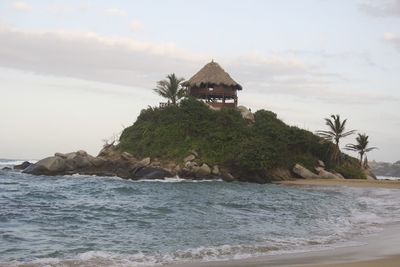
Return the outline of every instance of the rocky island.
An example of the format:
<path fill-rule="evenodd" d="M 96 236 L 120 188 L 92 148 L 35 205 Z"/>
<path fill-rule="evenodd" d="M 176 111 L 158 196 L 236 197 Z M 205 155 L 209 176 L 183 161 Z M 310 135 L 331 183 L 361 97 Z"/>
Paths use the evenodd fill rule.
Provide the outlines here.
<path fill-rule="evenodd" d="M 117 144 L 113 143 L 105 146 L 95 158 L 84 151 L 79 151 L 65 154 L 57 153 L 25 168 L 22 172 L 37 175 L 64 175 L 79 174 L 105 176 L 116 176 L 126 179 L 160 179 L 177 176 L 187 179 L 222 179 L 226 181 L 241 181 L 263 183 L 279 180 L 302 178 L 373 178 L 373 174 L 362 169 L 359 165 L 358 160 L 342 153 L 340 164 L 332 160 L 330 143 L 322 142 L 321 138 L 308 131 L 293 126 L 289 126 L 277 118 L 276 114 L 270 111 L 260 110 L 254 113 L 244 107 L 216 110 L 210 109 L 207 104 L 192 98 L 186 98 L 176 105 L 155 108 L 151 107 L 142 111 L 134 124 L 123 131 Z"/>

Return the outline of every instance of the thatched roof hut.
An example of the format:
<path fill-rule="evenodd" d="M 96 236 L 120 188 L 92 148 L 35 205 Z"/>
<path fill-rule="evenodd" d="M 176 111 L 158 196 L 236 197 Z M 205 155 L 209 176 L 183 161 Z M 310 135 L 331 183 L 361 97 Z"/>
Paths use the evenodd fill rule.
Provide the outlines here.
<path fill-rule="evenodd" d="M 218 63 L 212 61 L 207 64 L 199 71 L 192 77 L 187 81 L 183 83 L 184 86 L 191 87 L 203 87 L 222 86 L 231 87 L 237 90 L 242 90 L 242 86 L 235 81 L 231 77 Z"/>
<path fill-rule="evenodd" d="M 236 107 L 238 102 L 237 95 L 237 90 L 242 90 L 242 86 L 235 81 L 231 77 L 218 63 L 212 61 L 203 67 L 203 68 L 187 81 L 181 84 L 189 89 L 189 94 L 194 97 L 205 100 L 210 105 L 217 109 L 225 107 Z"/>

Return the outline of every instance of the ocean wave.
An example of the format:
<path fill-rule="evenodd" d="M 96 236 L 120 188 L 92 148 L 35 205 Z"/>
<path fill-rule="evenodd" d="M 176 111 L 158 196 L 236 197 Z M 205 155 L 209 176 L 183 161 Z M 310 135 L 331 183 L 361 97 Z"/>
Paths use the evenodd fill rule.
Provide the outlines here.
<path fill-rule="evenodd" d="M 169 264 L 191 262 L 206 262 L 215 261 L 238 260 L 270 255 L 284 255 L 289 254 L 322 251 L 336 248 L 362 245 L 364 243 L 358 242 L 337 243 L 329 245 L 320 242 L 294 238 L 291 240 L 274 240 L 273 244 L 245 245 L 226 245 L 206 247 L 201 247 L 174 251 L 176 252 L 164 253 L 159 252 L 153 253 L 148 253 L 140 252 L 131 254 L 127 254 L 105 251 L 90 251 L 82 253 L 70 258 L 42 258 L 29 261 L 15 261 L 1 264 L 6 267 L 14 267 L 27 265 L 33 267 L 94 267 L 118 267 L 138 267 L 159 266 Z"/>
<path fill-rule="evenodd" d="M 0 159 L 0 166 L 10 166 L 19 165 L 26 161 L 31 162 L 29 163 L 34 163 L 38 161 L 36 160 L 18 160 L 4 159 Z"/>
<path fill-rule="evenodd" d="M 377 176 L 377 179 L 380 180 L 400 180 L 400 177 L 386 176 Z"/>
<path fill-rule="evenodd" d="M 124 179 L 117 176 L 104 176 L 88 175 L 79 174 L 75 174 L 71 175 L 65 175 L 80 178 L 89 178 L 87 177 L 100 179 L 113 180 L 124 181 L 136 183 L 148 183 L 146 182 L 153 183 L 192 183 L 213 182 L 221 182 L 224 180 L 220 179 L 206 179 L 200 180 L 186 179 L 178 177 L 179 176 L 173 177 L 166 177 L 163 179 L 137 179 L 139 180 Z"/>

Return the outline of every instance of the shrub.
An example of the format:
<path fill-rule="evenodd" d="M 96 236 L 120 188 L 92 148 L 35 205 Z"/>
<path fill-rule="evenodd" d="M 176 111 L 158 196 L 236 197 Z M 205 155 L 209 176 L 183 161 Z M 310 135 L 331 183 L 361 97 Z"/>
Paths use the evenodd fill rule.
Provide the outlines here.
<path fill-rule="evenodd" d="M 255 113 L 255 124 L 249 124 L 242 118 L 240 112 L 234 109 L 223 109 L 219 111 L 210 110 L 203 102 L 189 98 L 183 100 L 176 106 L 170 106 L 163 108 L 149 108 L 142 111 L 133 125 L 125 129 L 121 135 L 119 148 L 138 157 L 148 157 L 180 161 L 194 148 L 199 154 L 202 160 L 209 164 L 218 164 L 239 170 L 243 173 L 256 173 L 260 176 L 277 167 L 290 167 L 298 162 L 311 169 L 318 159 L 322 159 L 327 166 L 335 166 L 334 162 L 330 161 L 330 156 L 327 144 L 322 144 L 320 138 L 308 131 L 287 125 L 277 118 L 276 114 L 270 111 L 260 110 Z"/>

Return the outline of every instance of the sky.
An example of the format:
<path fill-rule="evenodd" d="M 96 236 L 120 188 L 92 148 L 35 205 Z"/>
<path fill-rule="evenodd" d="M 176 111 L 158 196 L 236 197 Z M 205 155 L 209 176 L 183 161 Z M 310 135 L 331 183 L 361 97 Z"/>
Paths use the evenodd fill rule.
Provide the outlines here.
<path fill-rule="evenodd" d="M 325 129 L 324 118 L 336 113 L 348 119 L 347 127 L 370 136 L 370 144 L 380 148 L 368 154 L 369 159 L 392 162 L 400 160 L 400 52 L 400 0 L 279 0 L 229 0 L 148 0 L 136 1 L 42 0 L 28 1 L 0 0 L 0 158 L 39 159 L 60 152 L 68 152 L 83 149 L 96 156 L 105 141 L 115 139 L 124 128 L 132 124 L 143 108 L 157 105 L 163 100 L 152 91 L 158 81 L 173 73 L 188 79 L 212 59 L 217 62 L 244 88 L 239 93 L 239 103 L 255 111 L 261 109 L 273 110 L 283 122 L 313 131 Z M 342 140 L 342 145 L 355 142 L 355 135 Z"/>

